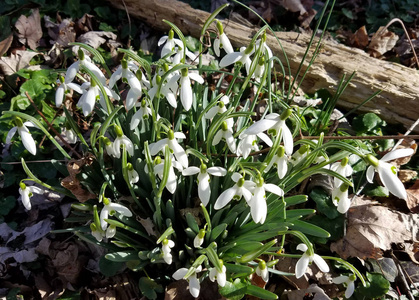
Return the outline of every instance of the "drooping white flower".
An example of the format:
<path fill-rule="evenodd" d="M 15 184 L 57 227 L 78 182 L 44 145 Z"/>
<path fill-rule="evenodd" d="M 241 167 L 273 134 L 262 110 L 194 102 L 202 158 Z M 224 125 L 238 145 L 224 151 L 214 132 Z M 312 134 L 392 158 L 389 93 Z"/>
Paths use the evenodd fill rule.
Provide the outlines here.
<path fill-rule="evenodd" d="M 291 155 L 293 150 L 293 139 L 292 134 L 286 124 L 286 119 L 291 115 L 292 111 L 291 109 L 287 109 L 280 115 L 275 113 L 269 114 L 263 119 L 256 122 L 243 132 L 242 135 L 256 135 L 267 130 L 273 133 L 274 136 L 280 133 L 280 139 L 284 142 L 285 152 L 287 155 Z"/>
<path fill-rule="evenodd" d="M 407 199 L 407 194 L 405 188 L 403 184 L 397 176 L 397 171 L 396 167 L 387 162 L 395 159 L 412 155 L 415 151 L 411 148 L 404 149 L 397 149 L 386 154 L 379 160 L 370 154 L 366 155 L 367 161 L 371 164 L 367 170 L 366 176 L 369 183 L 373 183 L 374 171 L 378 173 L 381 180 L 384 186 L 395 196 L 405 200 Z"/>
<path fill-rule="evenodd" d="M 168 132 L 168 137 L 160 140 L 154 143 L 150 144 L 149 149 L 150 147 L 150 153 L 152 156 L 156 155 L 159 151 L 163 149 L 165 145 L 168 145 L 171 150 L 172 150 L 174 155 L 176 159 L 184 168 L 188 168 L 188 158 L 186 153 L 184 149 L 179 144 L 176 139 L 184 139 L 187 137 L 181 132 L 174 132 L 170 129 Z"/>
<path fill-rule="evenodd" d="M 273 157 L 264 171 L 267 172 L 274 166 L 276 166 L 279 179 L 283 179 L 286 174 L 288 170 L 288 166 L 287 165 L 288 161 L 288 157 L 285 154 L 285 150 L 283 146 L 279 146 L 277 153 Z"/>
<path fill-rule="evenodd" d="M 22 203 L 27 210 L 30 210 L 31 208 L 31 204 L 30 199 L 33 195 L 34 193 L 41 194 L 44 192 L 41 188 L 34 186 L 28 186 L 22 182 L 21 182 L 19 186 L 20 186 L 19 191 L 20 196 L 21 194 L 21 199 Z"/>
<path fill-rule="evenodd" d="M 203 244 L 206 231 L 204 230 L 206 229 L 200 229 L 197 235 L 195 236 L 194 241 L 194 247 L 197 248 L 201 248 L 202 243 Z"/>
<path fill-rule="evenodd" d="M 131 185 L 132 184 L 137 183 L 139 180 L 139 176 L 137 171 L 136 171 L 131 163 L 128 163 L 127 165 L 129 181 Z"/>
<path fill-rule="evenodd" d="M 162 47 L 161 54 L 161 58 L 162 58 L 174 51 L 176 45 L 182 48 L 184 47 L 182 41 L 178 39 L 174 38 L 174 33 L 173 29 L 171 29 L 168 34 L 168 36 L 164 36 L 160 38 L 158 42 L 158 46 L 165 45 Z"/>
<path fill-rule="evenodd" d="M 254 52 L 254 45 L 250 44 L 246 49 L 246 47 L 242 47 L 240 48 L 240 52 L 233 52 L 228 54 L 222 58 L 219 64 L 220 68 L 223 68 L 237 62 L 241 62 L 245 66 L 247 74 L 249 74 L 251 64 L 251 60 L 250 57 Z"/>
<path fill-rule="evenodd" d="M 229 102 L 229 97 L 225 95 L 221 97 L 221 98 L 215 106 L 211 107 L 205 115 L 206 120 L 207 119 L 211 119 L 213 118 L 218 114 L 222 114 L 227 110 L 226 106 Z"/>
<path fill-rule="evenodd" d="M 200 290 L 200 284 L 199 280 L 196 275 L 197 273 L 201 272 L 202 268 L 202 266 L 198 266 L 193 273 L 189 276 L 185 278 L 185 276 L 188 272 L 188 268 L 181 268 L 176 271 L 172 276 L 175 280 L 179 280 L 184 279 L 188 281 L 189 283 L 189 290 L 192 296 L 196 298 L 199 296 Z"/>
<path fill-rule="evenodd" d="M 272 50 L 270 48 L 266 43 L 266 33 L 264 33 L 261 39 L 257 40 L 256 43 L 256 48 L 257 50 L 260 46 L 261 47 L 262 53 L 262 57 L 264 57 L 265 53 L 268 55 L 268 60 L 270 60 L 270 64 L 271 70 L 273 67 L 273 62 L 271 59 L 273 56 Z"/>
<path fill-rule="evenodd" d="M 264 260 L 260 260 L 256 269 L 256 274 L 261 277 L 264 281 L 264 282 L 268 282 L 269 278 L 269 274 L 268 269 Z"/>
<path fill-rule="evenodd" d="M 263 224 L 265 221 L 267 213 L 266 191 L 273 193 L 279 196 L 283 196 L 284 194 L 283 190 L 279 186 L 272 184 L 268 184 L 264 183 L 264 178 L 260 177 L 256 186 L 253 191 L 253 195 L 249 202 L 250 210 L 253 221 L 257 223 Z"/>
<path fill-rule="evenodd" d="M 305 159 L 310 152 L 309 146 L 307 145 L 303 145 L 290 157 L 290 161 L 294 166 L 296 165 L 301 161 Z"/>
<path fill-rule="evenodd" d="M 186 111 L 189 111 L 193 103 L 193 95 L 191 83 L 191 79 L 199 83 L 200 84 L 204 84 L 204 79 L 197 73 L 190 73 L 187 68 L 181 69 L 181 74 L 174 75 L 168 83 L 169 87 L 173 90 L 172 86 L 175 81 L 179 81 L 180 91 L 180 99 L 183 106 Z"/>
<path fill-rule="evenodd" d="M 314 262 L 317 266 L 322 272 L 329 272 L 329 267 L 325 261 L 322 257 L 314 253 L 311 255 L 307 254 L 308 246 L 302 243 L 297 246 L 297 250 L 299 250 L 305 252 L 302 256 L 297 262 L 295 269 L 295 275 L 297 279 L 303 276 L 304 275 L 309 264 L 309 263 Z"/>
<path fill-rule="evenodd" d="M 348 164 L 349 159 L 347 158 L 349 157 L 345 157 L 341 162 L 336 162 L 331 165 L 330 169 L 343 176 L 344 177 L 348 177 L 352 175 L 353 171 L 352 167 Z M 335 177 L 334 180 L 334 186 L 337 187 L 343 182 L 340 179 Z"/>
<path fill-rule="evenodd" d="M 332 279 L 333 283 L 338 284 L 344 284 L 346 287 L 345 296 L 346 298 L 350 298 L 354 292 L 355 288 L 355 283 L 356 277 L 353 273 L 351 276 L 346 276 L 342 275 Z"/>
<path fill-rule="evenodd" d="M 198 195 L 200 199 L 205 207 L 209 202 L 211 193 L 210 186 L 210 174 L 214 176 L 224 176 L 228 173 L 224 168 L 220 167 L 213 167 L 207 168 L 206 164 L 201 164 L 200 168 L 192 166 L 187 168 L 182 171 L 182 176 L 189 176 L 193 175 L 198 174 Z"/>
<path fill-rule="evenodd" d="M 210 268 L 209 277 L 209 278 L 213 283 L 216 279 L 219 286 L 224 287 L 226 283 L 226 268 L 224 265 L 222 260 L 220 260 L 220 263 L 222 267 L 221 271 L 217 270 L 217 268 Z"/>
<path fill-rule="evenodd" d="M 259 151 L 258 142 L 257 137 L 258 137 L 270 147 L 273 145 L 272 141 L 265 133 L 261 132 L 256 135 L 242 135 L 244 134 L 239 135 L 239 139 L 240 139 L 236 152 L 237 156 L 241 156 L 245 159 L 247 158 L 252 151 Z"/>
<path fill-rule="evenodd" d="M 114 225 L 109 225 L 106 230 L 105 235 L 105 237 L 109 239 L 109 238 L 113 238 L 115 236 L 116 232 L 116 226 Z"/>
<path fill-rule="evenodd" d="M 165 188 L 172 194 L 176 191 L 177 185 L 177 177 L 174 171 L 174 168 L 179 169 L 177 170 L 181 172 L 183 170 L 183 166 L 177 161 L 174 159 L 173 155 L 170 155 L 171 162 L 169 168 L 169 172 Z M 164 159 L 161 159 L 158 155 L 154 160 L 154 172 L 161 180 L 164 176 Z M 147 168 L 146 171 L 147 173 Z"/>
<path fill-rule="evenodd" d="M 162 242 L 162 246 L 163 258 L 166 263 L 170 265 L 172 263 L 172 259 L 171 248 L 172 248 L 176 245 L 175 244 L 173 241 L 166 238 Z"/>
<path fill-rule="evenodd" d="M 67 70 L 64 81 L 67 84 L 72 82 L 82 66 L 83 66 L 91 71 L 103 85 L 106 85 L 106 78 L 99 68 L 93 63 L 92 63 L 90 58 L 84 54 L 83 50 L 79 49 L 78 52 L 79 60 L 71 65 L 70 66 Z"/>
<path fill-rule="evenodd" d="M 252 76 L 255 80 L 256 82 L 260 83 L 261 80 L 264 74 L 265 70 L 265 59 L 264 57 L 260 57 L 257 65 L 256 66 L 255 70 Z M 257 92 L 257 86 L 254 86 L 254 87 Z"/>
<path fill-rule="evenodd" d="M 343 183 L 339 186 L 335 186 L 332 192 L 332 200 L 338 211 L 339 212 L 343 214 L 347 212 L 350 207 L 351 203 L 350 200 L 348 196 L 348 184 L 344 183 Z"/>
<path fill-rule="evenodd" d="M 77 142 L 77 135 L 74 131 L 74 130 L 70 128 L 64 127 L 62 130 L 62 135 L 66 137 L 69 144 L 73 144 Z"/>
<path fill-rule="evenodd" d="M 22 121 L 19 117 L 15 117 L 15 124 L 16 126 L 11 129 L 8 133 L 6 139 L 6 144 L 10 144 L 12 137 L 15 135 L 16 131 L 17 131 L 21 138 L 23 146 L 33 155 L 36 155 L 36 145 L 34 140 L 32 136 L 27 127 L 38 127 L 32 123 L 33 122 L 28 121 L 24 123 Z"/>
<path fill-rule="evenodd" d="M 114 150 L 114 154 L 116 158 L 120 158 L 121 152 L 121 146 L 124 145 L 128 153 L 131 157 L 134 155 L 134 146 L 132 142 L 128 137 L 124 135 L 121 128 L 117 125 L 115 125 L 115 129 L 117 136 L 114 141 L 113 144 Z"/>
<path fill-rule="evenodd" d="M 71 89 L 82 95 L 83 91 L 79 85 L 75 83 L 69 82 L 65 82 L 65 80 L 63 76 L 59 76 L 61 77 L 56 82 L 61 84 L 60 85 L 56 90 L 55 99 L 56 107 L 60 107 L 61 106 L 64 99 L 66 93 Z"/>
<path fill-rule="evenodd" d="M 172 77 L 179 74 L 177 73 L 175 74 L 172 72 L 173 75 L 169 78 L 167 78 L 163 83 L 160 75 L 156 75 L 152 80 L 152 88 L 148 92 L 150 98 L 152 101 L 155 97 L 159 98 L 164 96 L 168 102 L 173 108 L 177 108 L 177 103 L 176 98 L 178 89 L 178 85 L 177 80 L 178 82 L 179 77 L 174 78 Z"/>
<path fill-rule="evenodd" d="M 133 116 L 130 123 L 130 129 L 132 130 L 136 128 L 140 123 L 141 122 L 143 128 L 145 120 L 149 118 L 149 117 L 152 113 L 151 109 L 147 106 L 147 104 L 146 100 L 142 100 L 141 102 L 141 106 L 138 110 Z"/>
<path fill-rule="evenodd" d="M 217 19 L 217 28 L 219 32 L 219 34 L 215 40 L 214 41 L 214 51 L 216 55 L 216 56 L 220 56 L 220 49 L 224 49 L 227 54 L 233 53 L 234 51 L 229 39 L 224 32 L 224 29 L 222 24 Z"/>
<path fill-rule="evenodd" d="M 106 137 L 102 137 L 103 141 L 103 142 L 105 145 L 105 149 L 108 155 L 116 157 L 118 155 L 115 151 L 114 144 Z"/>
<path fill-rule="evenodd" d="M 232 124 L 227 123 L 229 122 L 224 121 L 221 126 L 221 127 L 214 136 L 212 143 L 213 146 L 217 145 L 221 140 L 222 139 L 224 139 L 227 144 L 228 147 L 232 153 L 236 153 L 236 142 L 234 137 L 233 136 L 233 131 L 232 126 L 228 126 Z"/>
<path fill-rule="evenodd" d="M 232 180 L 237 183 L 232 187 L 227 189 L 218 197 L 214 206 L 215 209 L 220 209 L 227 205 L 233 198 L 239 200 L 243 197 L 245 198 L 246 202 L 250 201 L 252 197 L 252 192 L 256 185 L 253 181 L 245 180 L 241 174 L 237 173 L 233 173 Z"/>
<path fill-rule="evenodd" d="M 195 61 L 197 57 L 197 56 L 186 48 L 187 49 L 183 49 L 181 48 L 176 46 L 174 49 L 175 53 L 171 60 L 172 61 L 172 65 L 175 66 L 179 64 L 180 64 L 184 54 L 184 50 L 186 56 L 193 61 Z"/>
<path fill-rule="evenodd" d="M 108 225 L 108 223 L 104 220 L 109 218 L 109 215 L 113 215 L 116 211 L 122 215 L 127 217 L 131 217 L 132 216 L 132 212 L 126 207 L 120 204 L 111 202 L 108 198 L 104 197 L 103 198 L 103 202 L 104 206 L 101 211 L 100 214 L 100 220 L 101 228 L 102 230 L 106 230 Z"/>

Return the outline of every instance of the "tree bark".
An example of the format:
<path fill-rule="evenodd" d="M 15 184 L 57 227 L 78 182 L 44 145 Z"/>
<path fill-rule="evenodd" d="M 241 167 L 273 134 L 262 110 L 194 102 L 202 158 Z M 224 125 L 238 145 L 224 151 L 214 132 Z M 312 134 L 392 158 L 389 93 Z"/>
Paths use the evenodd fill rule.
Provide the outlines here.
<path fill-rule="evenodd" d="M 359 109 L 364 112 L 373 112 L 378 114 L 389 123 L 400 123 L 407 127 L 419 118 L 419 76 L 417 70 L 394 63 L 373 58 L 362 50 L 348 47 L 331 40 L 322 40 L 321 49 L 313 64 L 301 84 L 303 91 L 307 93 L 312 93 L 322 88 L 326 88 L 332 92 L 336 90 L 338 84 L 343 75 L 350 76 L 355 70 L 356 74 L 336 105 L 348 109 L 354 108 L 377 91 L 382 90 L 380 94 Z M 170 27 L 161 20 L 165 19 L 177 25 L 185 35 L 189 35 L 199 38 L 201 29 L 210 14 L 190 7 L 187 3 L 169 0 L 112 0 L 111 2 L 115 7 L 125 10 L 125 6 L 129 14 L 139 18 L 155 29 L 167 31 Z M 273 35 L 268 33 L 267 42 L 273 52 L 286 65 L 285 56 L 288 59 L 292 76 L 295 76 L 310 39 L 309 35 L 290 32 L 276 32 L 282 47 L 278 43 Z M 225 31 L 234 47 L 247 46 L 253 36 L 259 28 L 255 27 L 251 28 L 230 20 L 223 20 Z M 302 72 L 306 69 L 315 49 L 316 43 L 314 43 L 304 63 Z M 419 126 L 414 131 L 419 133 Z M 211 28 L 216 29 L 213 23 Z"/>

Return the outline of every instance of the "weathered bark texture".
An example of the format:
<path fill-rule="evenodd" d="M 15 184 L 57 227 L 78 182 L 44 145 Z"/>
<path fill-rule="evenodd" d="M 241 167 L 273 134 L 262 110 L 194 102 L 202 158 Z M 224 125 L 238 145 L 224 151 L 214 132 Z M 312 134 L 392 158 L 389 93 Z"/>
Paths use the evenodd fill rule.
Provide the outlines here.
<path fill-rule="evenodd" d="M 312 93 L 319 89 L 324 88 L 335 90 L 339 81 L 345 73 L 349 76 L 355 70 L 356 75 L 341 97 L 338 106 L 350 109 L 355 107 L 377 91 L 382 90 L 381 94 L 365 105 L 359 110 L 379 113 L 388 123 L 401 123 L 408 127 L 419 117 L 419 75 L 417 71 L 395 63 L 384 61 L 371 57 L 362 50 L 351 48 L 333 41 L 323 40 L 321 51 L 301 85 L 305 93 Z M 170 21 L 180 28 L 185 35 L 189 35 L 199 38 L 201 29 L 209 14 L 205 12 L 191 8 L 188 4 L 171 0 L 112 0 L 111 2 L 116 8 L 124 9 L 124 2 L 129 13 L 147 23 L 153 28 L 167 31 L 170 27 L 161 21 L 165 19 Z M 285 64 L 284 51 L 289 61 L 292 75 L 295 76 L 298 67 L 308 44 L 310 36 L 291 32 L 276 32 L 282 45 L 283 51 L 273 36 L 269 35 L 267 41 L 273 52 Z M 224 20 L 223 23 L 226 33 L 235 47 L 247 45 L 258 28 L 251 28 L 230 20 Z M 315 48 L 314 44 L 306 62 L 306 67 Z M 419 128 L 416 128 L 415 132 L 419 132 Z"/>

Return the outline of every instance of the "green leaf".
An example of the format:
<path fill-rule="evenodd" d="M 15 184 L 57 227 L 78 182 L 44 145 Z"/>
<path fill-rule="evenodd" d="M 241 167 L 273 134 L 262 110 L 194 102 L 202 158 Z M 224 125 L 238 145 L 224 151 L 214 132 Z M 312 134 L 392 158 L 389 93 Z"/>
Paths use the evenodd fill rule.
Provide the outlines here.
<path fill-rule="evenodd" d="M 209 242 L 211 242 L 218 238 L 219 235 L 224 232 L 224 231 L 227 227 L 227 224 L 223 223 L 217 226 L 213 229 L 212 230 L 210 236 Z"/>
<path fill-rule="evenodd" d="M 124 262 L 132 260 L 138 260 L 138 253 L 134 251 L 121 251 L 119 252 L 109 253 L 105 255 L 105 258 L 108 260 L 115 262 Z"/>
<path fill-rule="evenodd" d="M 240 274 L 244 276 L 249 275 L 255 271 L 251 267 L 238 264 L 236 264 L 224 263 L 228 272 L 231 273 Z"/>
<path fill-rule="evenodd" d="M 164 290 L 162 285 L 157 283 L 152 279 L 147 277 L 141 277 L 139 281 L 139 287 L 141 291 L 141 292 L 146 298 L 151 299 L 156 299 L 157 297 L 157 293 L 162 293 Z"/>
<path fill-rule="evenodd" d="M 328 232 L 321 228 L 317 226 L 303 221 L 297 220 L 293 221 L 293 225 L 289 226 L 293 229 L 298 230 L 304 233 L 318 237 L 324 238 L 328 238 L 331 236 Z"/>
<path fill-rule="evenodd" d="M 224 287 L 220 288 L 219 289 L 219 293 L 226 298 L 230 300 L 239 300 L 243 298 L 246 293 L 246 290 L 247 284 L 243 282 L 239 279 L 237 279 L 232 283 L 228 281 L 227 281 Z"/>
<path fill-rule="evenodd" d="M 31 105 L 30 102 L 26 96 L 22 95 L 18 95 L 12 98 L 12 103 L 14 102 L 17 107 L 20 110 L 25 110 Z"/>
<path fill-rule="evenodd" d="M 356 19 L 355 18 L 351 10 L 350 10 L 346 8 L 342 8 L 342 13 L 348 18 L 352 20 Z"/>
<path fill-rule="evenodd" d="M 384 121 L 374 113 L 367 113 L 367 114 L 355 117 L 352 124 L 353 127 L 357 133 L 377 132 L 381 132 L 381 128 L 386 125 L 386 122 Z"/>
<path fill-rule="evenodd" d="M 242 257 L 237 259 L 238 262 L 241 263 L 247 263 L 253 260 L 261 255 L 265 252 L 269 250 L 272 246 L 276 244 L 277 240 L 275 239 L 269 242 L 255 250 L 249 252 L 243 255 Z"/>
<path fill-rule="evenodd" d="M 308 198 L 306 195 L 298 195 L 294 196 L 288 197 L 284 199 L 287 207 L 295 205 L 306 202 Z"/>
<path fill-rule="evenodd" d="M 1 194 L 0 201 L 0 215 L 5 216 L 13 209 L 16 204 L 16 198 L 13 196 L 8 196 L 4 198 Z"/>
<path fill-rule="evenodd" d="M 316 203 L 316 207 L 319 212 L 325 214 L 329 219 L 333 219 L 339 216 L 340 214 L 337 210 L 336 206 L 333 203 L 329 194 L 323 189 L 319 187 L 315 187 L 310 193 L 309 195 L 311 199 L 313 199 Z"/>
<path fill-rule="evenodd" d="M 22 84 L 20 88 L 20 92 L 22 96 L 25 96 L 25 92 L 29 92 L 28 93 L 31 98 L 35 103 L 39 103 L 41 100 L 45 100 L 46 95 L 46 91 L 47 92 L 52 89 L 51 86 L 43 84 L 41 82 L 34 79 L 31 79 Z"/>
<path fill-rule="evenodd" d="M 106 276 L 109 277 L 116 275 L 117 273 L 125 267 L 125 263 L 123 262 L 111 261 L 104 256 L 102 256 L 99 261 L 99 268 L 101 273 Z"/>
<path fill-rule="evenodd" d="M 389 192 L 387 188 L 382 186 L 376 186 L 368 185 L 364 190 L 364 194 L 368 196 L 375 197 L 387 197 L 389 196 Z"/>
<path fill-rule="evenodd" d="M 345 215 L 343 215 L 339 213 L 339 215 L 335 218 L 330 220 L 321 215 L 316 215 L 310 218 L 310 223 L 311 223 L 320 227 L 330 233 L 330 237 L 329 240 L 332 241 L 336 241 L 343 237 L 344 233 L 344 229 Z M 315 240 L 316 242 L 320 242 L 324 243 L 327 241 L 321 240 Z"/>
<path fill-rule="evenodd" d="M 248 285 L 246 289 L 246 294 L 257 297 L 257 298 L 262 299 L 274 300 L 278 299 L 278 296 L 275 294 L 260 287 L 253 285 Z"/>
<path fill-rule="evenodd" d="M 356 290 L 355 295 L 356 296 L 360 296 L 355 298 L 361 298 L 363 297 L 369 299 L 373 299 L 382 297 L 388 292 L 390 285 L 389 281 L 385 279 L 385 278 L 382 274 L 376 273 L 367 273 L 366 276 L 368 280 L 367 285 L 367 287 L 361 286 L 355 289 Z"/>

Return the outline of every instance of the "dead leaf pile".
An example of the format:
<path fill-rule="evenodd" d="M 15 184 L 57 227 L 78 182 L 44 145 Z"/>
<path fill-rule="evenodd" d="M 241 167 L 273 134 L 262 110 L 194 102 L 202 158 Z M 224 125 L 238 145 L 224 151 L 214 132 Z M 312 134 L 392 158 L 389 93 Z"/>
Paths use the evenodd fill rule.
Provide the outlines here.
<path fill-rule="evenodd" d="M 77 160 L 73 159 L 68 162 L 67 168 L 69 173 L 69 176 L 65 178 L 61 181 L 61 185 L 72 192 L 72 193 L 79 201 L 83 203 L 90 199 L 95 199 L 96 195 L 93 194 L 83 188 L 79 180 L 76 175 L 81 172 L 81 168 L 86 164 L 88 164 L 88 159 L 83 159 Z"/>
<path fill-rule="evenodd" d="M 0 67 L 2 71 L 3 74 L 7 76 L 13 74 L 21 69 L 29 67 L 29 63 L 31 59 L 35 56 L 39 54 L 40 53 L 30 51 L 18 50 L 14 53 L 13 53 L 8 57 L 0 57 Z"/>
<path fill-rule="evenodd" d="M 372 36 L 371 41 L 368 47 L 370 55 L 374 57 L 379 57 L 386 53 L 394 48 L 399 38 L 395 33 L 391 32 L 386 29 L 384 31 L 384 27 L 380 27 L 378 31 Z"/>
<path fill-rule="evenodd" d="M 20 16 L 15 24 L 15 26 L 18 31 L 18 35 L 19 41 L 23 44 L 27 44 L 31 50 L 36 50 L 40 39 L 41 39 L 43 34 L 41 26 L 40 18 L 39 9 L 34 9 L 29 17 L 22 15 Z"/>

